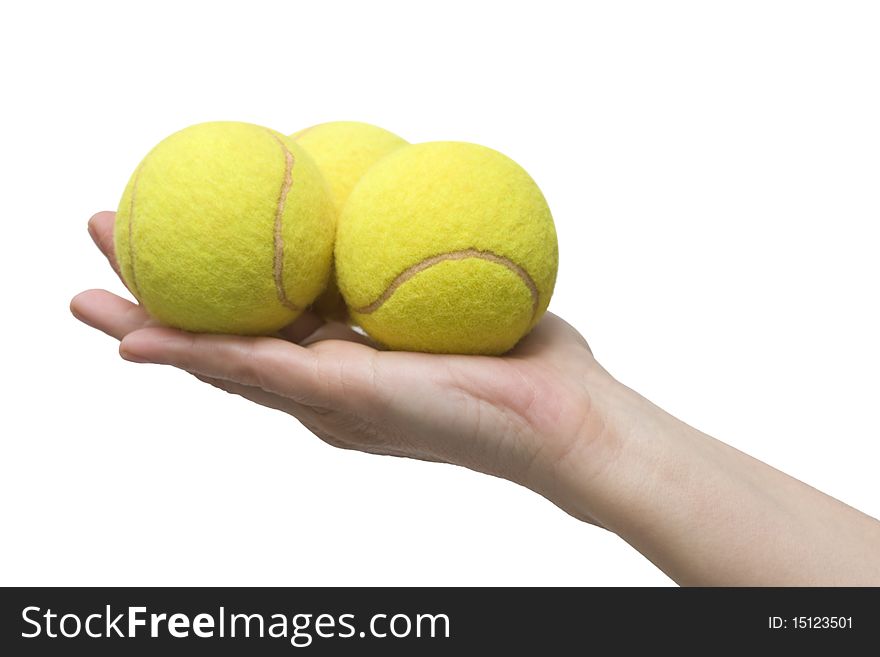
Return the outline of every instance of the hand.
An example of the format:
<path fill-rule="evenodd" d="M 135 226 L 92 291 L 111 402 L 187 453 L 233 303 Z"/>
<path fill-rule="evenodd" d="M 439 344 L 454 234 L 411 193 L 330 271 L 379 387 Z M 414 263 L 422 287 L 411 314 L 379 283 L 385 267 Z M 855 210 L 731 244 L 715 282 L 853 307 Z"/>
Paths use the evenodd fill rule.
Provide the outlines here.
<path fill-rule="evenodd" d="M 173 365 L 216 387 L 294 416 L 324 441 L 338 447 L 456 464 L 516 481 L 540 493 L 575 516 L 614 531 L 680 583 L 703 585 L 859 585 L 880 583 L 880 522 L 684 424 L 616 381 L 596 363 L 583 337 L 559 318 L 549 314 L 505 357 L 453 356 L 380 351 L 346 325 L 324 322 L 308 312 L 274 337 L 252 338 L 188 333 L 158 326 L 141 307 L 107 292 L 94 289 L 76 296 L 70 306 L 76 318 L 120 340 L 120 355 L 128 360 Z M 113 213 L 99 213 L 90 221 L 90 234 L 117 271 L 113 248 Z"/>
<path fill-rule="evenodd" d="M 456 464 L 522 483 L 568 508 L 560 487 L 560 472 L 575 454 L 582 461 L 584 448 L 601 437 L 601 422 L 590 409 L 589 381 L 608 377 L 594 359 L 585 340 L 562 319 L 548 313 L 528 337 L 504 357 L 464 356 L 382 351 L 345 324 L 323 321 L 309 312 L 274 337 L 248 337 L 196 334 L 159 326 L 141 306 L 103 290 L 91 290 L 74 297 L 70 307 L 76 318 L 120 340 L 119 354 L 128 361 L 173 365 L 220 389 L 292 415 L 322 440 L 335 447 Z M 89 233 L 118 274 L 113 245 L 114 213 L 102 211 L 89 221 Z M 584 512 L 575 514 L 590 521 Z"/>

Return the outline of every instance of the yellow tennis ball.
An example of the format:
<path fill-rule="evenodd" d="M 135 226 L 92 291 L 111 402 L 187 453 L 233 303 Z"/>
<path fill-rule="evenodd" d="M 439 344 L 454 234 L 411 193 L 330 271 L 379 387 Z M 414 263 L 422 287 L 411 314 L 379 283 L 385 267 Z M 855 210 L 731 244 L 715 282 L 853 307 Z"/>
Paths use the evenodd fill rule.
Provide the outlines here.
<path fill-rule="evenodd" d="M 353 188 L 365 172 L 377 161 L 407 143 L 404 139 L 382 128 L 362 122 L 346 121 L 338 121 L 314 125 L 290 136 L 312 156 L 330 186 L 336 208 L 340 212 Z M 348 319 L 346 307 L 332 274 L 327 288 L 313 304 L 313 309 L 324 318 L 344 321 Z"/>
<path fill-rule="evenodd" d="M 538 186 L 520 166 L 500 153 L 485 147 L 461 142 L 435 142 L 404 147 L 382 159 L 363 176 L 350 195 L 338 223 L 335 256 L 338 284 L 354 320 L 374 339 L 393 349 L 446 353 L 501 354 L 511 349 L 535 324 L 547 308 L 555 282 L 558 261 L 557 240 L 551 213 Z"/>
<path fill-rule="evenodd" d="M 308 154 L 286 136 L 260 126 L 234 122 L 214 122 L 191 126 L 164 139 L 147 155 L 134 172 L 121 199 L 115 225 L 116 254 L 125 283 L 149 313 L 165 324 L 192 331 L 252 334 L 272 333 L 294 320 L 326 286 L 331 265 L 336 215 L 327 183 Z"/>
<path fill-rule="evenodd" d="M 291 135 L 292 139 L 309 153 L 323 174 L 330 187 L 335 205 L 340 212 L 353 188 L 367 170 L 381 158 L 408 144 L 404 139 L 382 128 L 366 123 L 351 121 L 335 121 L 311 126 Z"/>

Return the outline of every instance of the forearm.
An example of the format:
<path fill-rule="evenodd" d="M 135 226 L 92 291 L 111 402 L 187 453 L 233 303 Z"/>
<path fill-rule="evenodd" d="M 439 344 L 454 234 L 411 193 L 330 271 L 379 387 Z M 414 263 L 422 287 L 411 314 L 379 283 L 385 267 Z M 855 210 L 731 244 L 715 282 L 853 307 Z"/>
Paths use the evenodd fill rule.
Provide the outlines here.
<path fill-rule="evenodd" d="M 606 382 L 591 387 L 591 413 L 600 414 L 591 430 L 601 426 L 602 435 L 585 435 L 582 447 L 571 454 L 562 472 L 569 494 L 562 505 L 578 515 L 589 518 L 621 536 L 677 582 L 686 585 L 880 585 L 880 522 L 680 422 L 610 377 Z"/>

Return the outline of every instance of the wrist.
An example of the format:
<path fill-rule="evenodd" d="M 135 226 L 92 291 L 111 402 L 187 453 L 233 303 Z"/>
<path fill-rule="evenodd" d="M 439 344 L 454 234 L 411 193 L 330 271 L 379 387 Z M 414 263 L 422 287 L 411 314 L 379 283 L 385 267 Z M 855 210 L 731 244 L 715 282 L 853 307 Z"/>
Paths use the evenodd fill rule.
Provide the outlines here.
<path fill-rule="evenodd" d="M 615 379 L 598 364 L 584 375 L 582 389 L 584 413 L 580 427 L 566 451 L 548 471 L 548 476 L 536 490 L 575 517 L 618 533 L 631 522 L 630 513 L 636 503 L 641 506 L 651 494 L 652 480 L 661 472 L 672 467 L 696 431 L 670 415 Z"/>

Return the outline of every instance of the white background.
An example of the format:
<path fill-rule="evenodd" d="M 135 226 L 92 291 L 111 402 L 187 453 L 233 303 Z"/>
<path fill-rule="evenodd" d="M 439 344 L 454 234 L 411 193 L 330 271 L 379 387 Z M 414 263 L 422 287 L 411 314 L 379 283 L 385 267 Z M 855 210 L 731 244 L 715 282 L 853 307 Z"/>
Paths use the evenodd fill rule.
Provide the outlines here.
<path fill-rule="evenodd" d="M 129 174 L 153 143 L 187 124 L 216 119 L 245 120 L 290 132 L 323 120 L 352 119 L 378 123 L 413 141 L 460 139 L 488 144 L 518 160 L 540 183 L 554 211 L 561 243 L 560 277 L 551 308 L 586 334 L 599 360 L 617 377 L 691 424 L 875 516 L 880 515 L 878 402 L 880 359 L 878 224 L 880 217 L 880 13 L 868 2 L 445 2 L 7 3 L 0 12 L 0 59 L 3 63 L 0 135 L 3 403 L 0 419 L 0 583 L 157 585 L 436 584 L 668 585 L 672 582 L 614 535 L 578 522 L 526 489 L 457 468 L 333 450 L 286 416 L 215 390 L 178 371 L 122 362 L 114 341 L 76 322 L 66 310 L 70 296 L 91 286 L 123 291 L 86 234 L 86 219 L 97 210 L 114 209 Z"/>

